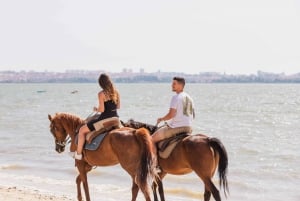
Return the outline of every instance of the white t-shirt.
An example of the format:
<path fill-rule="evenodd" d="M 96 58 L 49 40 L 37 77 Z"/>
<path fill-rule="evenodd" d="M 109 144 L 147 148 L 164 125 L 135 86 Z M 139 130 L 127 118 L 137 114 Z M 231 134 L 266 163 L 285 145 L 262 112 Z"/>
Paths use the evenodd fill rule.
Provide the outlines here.
<path fill-rule="evenodd" d="M 171 119 L 170 123 L 169 121 L 169 126 L 172 128 L 186 126 L 193 126 L 190 124 L 192 124 L 194 109 L 194 105 L 193 100 L 187 93 L 183 92 L 180 93 L 175 95 L 171 98 L 170 108 L 176 109 L 177 112 L 176 113 L 175 117 Z"/>

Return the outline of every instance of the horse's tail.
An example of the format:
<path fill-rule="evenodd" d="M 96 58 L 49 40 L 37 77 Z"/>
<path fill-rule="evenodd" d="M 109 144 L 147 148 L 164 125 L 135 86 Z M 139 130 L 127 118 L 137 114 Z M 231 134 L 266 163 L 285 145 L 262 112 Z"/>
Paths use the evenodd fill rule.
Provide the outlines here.
<path fill-rule="evenodd" d="M 227 197 L 227 193 L 229 193 L 229 191 L 227 179 L 228 158 L 227 152 L 223 144 L 218 138 L 213 137 L 208 139 L 209 144 L 213 149 L 219 153 L 220 158 L 218 166 L 219 182 L 221 189 L 223 186 L 225 196 Z"/>
<path fill-rule="evenodd" d="M 140 128 L 136 130 L 135 135 L 136 136 L 141 147 L 141 153 L 140 164 L 137 175 L 136 180 L 137 183 L 142 190 L 148 190 L 148 181 L 152 182 L 156 180 L 157 176 L 155 170 L 154 155 L 152 145 L 151 137 L 148 130 L 144 128 Z"/>

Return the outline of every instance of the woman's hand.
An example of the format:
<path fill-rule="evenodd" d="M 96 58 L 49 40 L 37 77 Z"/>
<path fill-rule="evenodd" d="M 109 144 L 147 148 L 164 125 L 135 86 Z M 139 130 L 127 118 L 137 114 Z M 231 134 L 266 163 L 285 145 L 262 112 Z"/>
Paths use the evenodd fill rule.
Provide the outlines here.
<path fill-rule="evenodd" d="M 96 106 L 95 108 L 94 106 L 93 111 L 98 112 L 98 108 Z"/>

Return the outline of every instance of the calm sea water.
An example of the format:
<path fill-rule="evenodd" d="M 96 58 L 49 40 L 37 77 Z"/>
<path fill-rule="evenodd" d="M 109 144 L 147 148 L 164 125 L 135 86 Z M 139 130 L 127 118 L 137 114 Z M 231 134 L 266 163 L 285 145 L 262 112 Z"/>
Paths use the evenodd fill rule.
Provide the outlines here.
<path fill-rule="evenodd" d="M 186 84 L 186 90 L 194 99 L 196 107 L 196 118 L 194 122 L 194 133 L 204 133 L 218 138 L 224 143 L 229 155 L 229 168 L 228 177 L 230 194 L 227 200 L 234 201 L 275 201 L 279 200 L 300 201 L 299 189 L 300 183 L 300 144 L 299 140 L 300 122 L 300 85 L 294 84 Z M 76 198 L 76 189 L 75 178 L 77 174 L 73 159 L 68 156 L 67 152 L 59 154 L 54 151 L 54 141 L 49 129 L 49 121 L 47 115 L 57 112 L 66 112 L 75 114 L 83 118 L 87 117 L 92 111 L 93 106 L 97 105 L 97 93 L 100 87 L 96 84 L 0 84 L 0 185 L 25 187 L 31 189 L 37 189 L 42 192 L 68 195 L 71 198 Z M 165 114 L 168 110 L 170 98 L 173 95 L 170 84 L 117 84 L 122 99 L 119 113 L 122 120 L 126 121 L 131 118 L 148 123 L 155 124 L 157 118 Z M 120 200 L 131 200 L 131 179 L 120 166 L 116 165 L 108 167 L 98 167 L 89 174 L 89 181 L 92 200 L 116 201 Z M 191 173 L 183 176 L 168 175 L 164 180 L 166 199 L 177 201 L 189 200 L 194 201 L 203 199 L 203 183 L 195 174 Z M 140 192 L 138 200 L 144 200 Z M 72 94 L 75 89 L 79 93 Z M 223 192 L 221 197 L 225 200 Z M 217 177 L 213 180 L 217 183 Z"/>

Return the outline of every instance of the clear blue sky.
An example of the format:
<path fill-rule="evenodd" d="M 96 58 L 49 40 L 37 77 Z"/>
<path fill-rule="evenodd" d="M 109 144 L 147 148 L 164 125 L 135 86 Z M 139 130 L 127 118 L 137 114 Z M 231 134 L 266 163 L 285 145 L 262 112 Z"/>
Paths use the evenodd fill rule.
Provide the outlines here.
<path fill-rule="evenodd" d="M 208 72 L 208 71 L 245 74 L 254 73 L 258 70 L 269 72 L 292 74 L 300 71 L 300 1 L 296 0 L 164 0 L 143 1 L 139 0 L 92 0 L 50 0 L 46 1 L 38 0 L 0 0 L 0 70 L 10 70 L 63 71 L 71 69 L 106 70 L 112 72 L 118 72 L 125 68 L 137 71 L 142 68 L 147 72 L 168 71 L 191 73 Z"/>

